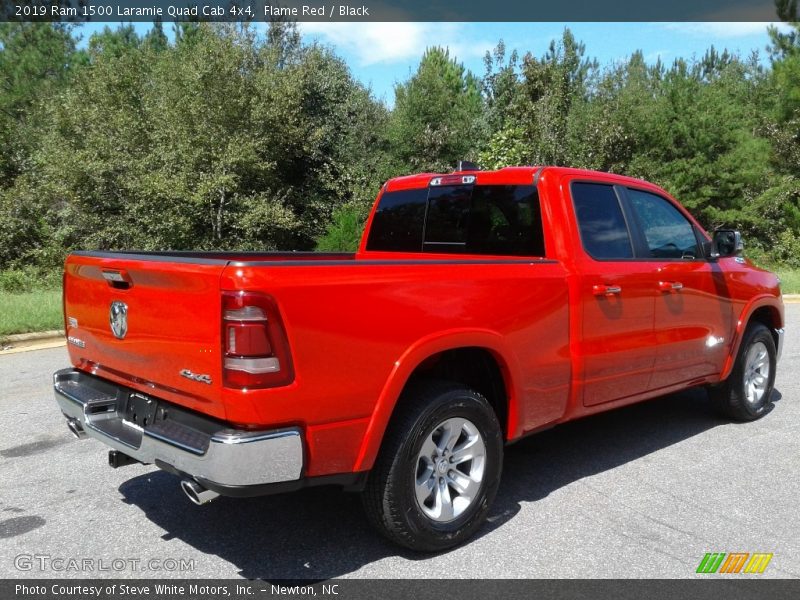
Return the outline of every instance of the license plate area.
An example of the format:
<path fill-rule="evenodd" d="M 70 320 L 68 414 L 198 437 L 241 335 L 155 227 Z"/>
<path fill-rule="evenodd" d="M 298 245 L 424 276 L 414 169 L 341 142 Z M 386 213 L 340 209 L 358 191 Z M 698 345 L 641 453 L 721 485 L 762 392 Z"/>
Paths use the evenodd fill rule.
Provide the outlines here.
<path fill-rule="evenodd" d="M 156 417 L 158 406 L 157 400 L 139 393 L 131 393 L 128 398 L 127 404 L 124 416 L 125 421 L 140 428 L 144 428 L 154 423 Z"/>

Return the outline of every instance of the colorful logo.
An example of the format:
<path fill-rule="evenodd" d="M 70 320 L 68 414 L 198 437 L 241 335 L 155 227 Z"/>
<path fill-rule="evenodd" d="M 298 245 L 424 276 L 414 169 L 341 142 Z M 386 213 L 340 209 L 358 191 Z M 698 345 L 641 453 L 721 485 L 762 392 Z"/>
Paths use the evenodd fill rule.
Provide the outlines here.
<path fill-rule="evenodd" d="M 760 574 L 764 572 L 773 556 L 773 553 L 706 553 L 697 568 L 696 572 L 705 574 L 722 573 L 730 574 L 737 573 Z"/>

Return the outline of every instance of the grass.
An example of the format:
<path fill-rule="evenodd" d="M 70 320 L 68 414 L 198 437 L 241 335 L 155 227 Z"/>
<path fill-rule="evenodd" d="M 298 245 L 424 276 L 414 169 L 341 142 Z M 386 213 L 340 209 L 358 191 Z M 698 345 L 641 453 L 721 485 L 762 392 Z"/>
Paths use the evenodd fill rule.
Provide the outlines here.
<path fill-rule="evenodd" d="M 779 268 L 774 271 L 781 278 L 781 287 L 783 294 L 800 294 L 800 269 L 793 269 Z"/>
<path fill-rule="evenodd" d="M 11 334 L 63 329 L 61 291 L 57 289 L 15 293 L 0 291 L 0 336 Z"/>

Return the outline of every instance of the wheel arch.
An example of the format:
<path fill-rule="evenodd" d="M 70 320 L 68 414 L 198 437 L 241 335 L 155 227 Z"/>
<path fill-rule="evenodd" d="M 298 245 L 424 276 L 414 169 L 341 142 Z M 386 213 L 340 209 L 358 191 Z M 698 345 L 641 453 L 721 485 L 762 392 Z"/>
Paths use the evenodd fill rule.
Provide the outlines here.
<path fill-rule="evenodd" d="M 518 392 L 514 383 L 519 381 L 517 364 L 501 336 L 494 332 L 483 330 L 462 331 L 432 336 L 421 340 L 407 350 L 397 361 L 379 397 L 369 423 L 353 471 L 363 471 L 371 468 L 379 450 L 388 425 L 406 388 L 411 384 L 426 376 L 456 381 L 472 387 L 484 395 L 495 410 L 502 426 L 505 439 L 516 437 L 519 420 Z M 481 374 L 487 375 L 487 381 L 481 381 Z"/>
<path fill-rule="evenodd" d="M 778 296 L 758 296 L 745 306 L 737 322 L 731 351 L 727 357 L 721 375 L 721 380 L 727 379 L 733 369 L 741 344 L 744 333 L 749 325 L 754 322 L 760 322 L 769 328 L 777 349 L 778 343 L 778 335 L 776 330 L 784 326 L 784 311 L 782 302 Z"/>

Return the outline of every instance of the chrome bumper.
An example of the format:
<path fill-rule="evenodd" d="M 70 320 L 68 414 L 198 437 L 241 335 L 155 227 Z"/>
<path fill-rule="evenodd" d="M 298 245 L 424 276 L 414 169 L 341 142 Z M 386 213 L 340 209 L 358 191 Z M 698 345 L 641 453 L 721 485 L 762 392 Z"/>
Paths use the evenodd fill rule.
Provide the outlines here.
<path fill-rule="evenodd" d="M 779 361 L 782 355 L 784 344 L 785 332 L 784 328 L 776 328 L 775 331 L 777 335 L 777 339 L 778 341 L 776 349 L 776 362 Z"/>
<path fill-rule="evenodd" d="M 133 395 L 147 403 L 147 397 L 135 391 L 73 369 L 66 369 L 54 373 L 55 397 L 64 415 L 71 423 L 71 429 L 77 425 L 77 434 L 84 433 L 141 462 L 174 469 L 201 481 L 223 487 L 249 486 L 299 480 L 303 473 L 303 446 L 300 428 L 287 428 L 264 431 L 251 431 L 232 429 L 214 420 L 164 401 L 153 398 L 158 407 L 151 421 L 140 426 L 126 419 L 129 398 Z"/>

